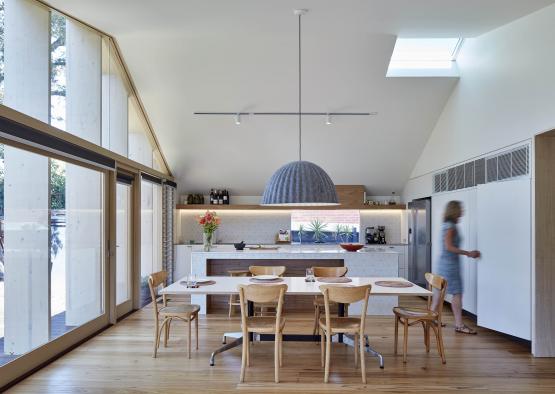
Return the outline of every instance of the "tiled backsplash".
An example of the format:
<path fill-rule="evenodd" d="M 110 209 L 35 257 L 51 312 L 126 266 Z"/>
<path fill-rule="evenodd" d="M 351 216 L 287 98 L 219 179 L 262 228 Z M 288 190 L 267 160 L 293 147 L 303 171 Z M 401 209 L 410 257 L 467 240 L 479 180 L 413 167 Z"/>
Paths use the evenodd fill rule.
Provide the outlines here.
<path fill-rule="evenodd" d="M 244 241 L 248 243 L 273 244 L 279 229 L 290 229 L 290 211 L 244 211 L 218 211 L 218 215 L 221 217 L 222 223 L 216 234 L 216 241 L 220 243 L 228 243 Z M 360 211 L 362 237 L 366 227 L 382 225 L 386 227 L 386 238 L 388 243 L 406 243 L 406 237 L 402 235 L 406 230 L 405 217 L 404 211 L 390 210 L 386 211 L 374 210 L 370 211 Z M 196 221 L 196 217 L 203 212 L 180 210 L 178 214 L 178 243 L 189 243 L 191 239 L 196 243 L 202 242 L 202 233 L 201 228 Z"/>

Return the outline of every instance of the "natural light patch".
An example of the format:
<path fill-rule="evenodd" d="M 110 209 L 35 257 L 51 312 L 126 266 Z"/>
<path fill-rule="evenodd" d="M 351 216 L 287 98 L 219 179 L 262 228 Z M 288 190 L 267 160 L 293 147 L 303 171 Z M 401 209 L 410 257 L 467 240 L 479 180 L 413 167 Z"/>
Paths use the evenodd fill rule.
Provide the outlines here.
<path fill-rule="evenodd" d="M 459 75 L 456 60 L 458 54 L 464 40 L 460 38 L 397 38 L 386 76 L 391 77 L 451 77 Z"/>

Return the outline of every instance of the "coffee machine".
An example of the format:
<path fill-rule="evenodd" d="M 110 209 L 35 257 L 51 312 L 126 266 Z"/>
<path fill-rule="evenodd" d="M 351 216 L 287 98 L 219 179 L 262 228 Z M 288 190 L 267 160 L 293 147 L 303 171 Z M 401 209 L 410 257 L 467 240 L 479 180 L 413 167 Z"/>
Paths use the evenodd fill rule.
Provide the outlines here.
<path fill-rule="evenodd" d="M 365 233 L 366 243 L 369 244 L 386 244 L 385 226 L 378 226 L 377 229 L 374 227 L 368 227 L 365 229 Z"/>

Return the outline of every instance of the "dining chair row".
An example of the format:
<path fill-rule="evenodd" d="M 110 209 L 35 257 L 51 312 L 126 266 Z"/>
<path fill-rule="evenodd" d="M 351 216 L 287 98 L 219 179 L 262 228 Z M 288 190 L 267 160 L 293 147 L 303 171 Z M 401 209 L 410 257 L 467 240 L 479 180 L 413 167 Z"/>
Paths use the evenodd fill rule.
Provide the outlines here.
<path fill-rule="evenodd" d="M 355 367 L 357 367 L 359 358 L 363 383 L 366 383 L 366 378 L 364 356 L 364 339 L 365 320 L 371 284 L 360 286 L 347 286 L 325 285 L 319 286 L 324 300 L 325 317 L 321 317 L 318 322 L 321 342 L 321 363 L 324 368 L 324 382 L 328 382 L 329 378 L 331 347 L 331 337 L 338 334 L 349 334 L 354 336 L 355 346 Z M 249 337 L 251 333 L 274 335 L 274 356 L 275 382 L 279 384 L 279 372 L 283 362 L 283 355 L 282 346 L 285 321 L 282 315 L 284 302 L 284 296 L 288 288 L 286 284 L 267 285 L 263 284 L 238 285 L 241 310 L 241 321 L 243 341 L 240 382 L 244 382 L 245 378 L 246 368 L 250 366 L 250 341 Z M 346 304 L 363 301 L 361 317 L 332 317 L 330 310 L 331 303 L 339 303 Z M 247 302 L 258 303 L 267 303 L 272 302 L 277 304 L 275 317 L 259 316 L 249 316 Z"/>

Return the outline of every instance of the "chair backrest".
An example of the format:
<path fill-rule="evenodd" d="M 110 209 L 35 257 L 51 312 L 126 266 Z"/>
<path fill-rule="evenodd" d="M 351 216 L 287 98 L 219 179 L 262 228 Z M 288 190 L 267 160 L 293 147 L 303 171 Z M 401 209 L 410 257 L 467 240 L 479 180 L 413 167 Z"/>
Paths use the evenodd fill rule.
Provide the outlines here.
<path fill-rule="evenodd" d="M 250 266 L 249 268 L 249 272 L 253 275 L 255 276 L 260 275 L 272 275 L 283 276 L 286 270 L 286 266 Z"/>
<path fill-rule="evenodd" d="M 315 277 L 341 277 L 345 276 L 349 268 L 345 267 L 312 267 L 313 273 Z"/>
<path fill-rule="evenodd" d="M 319 287 L 324 297 L 325 312 L 326 326 L 330 327 L 331 321 L 330 302 L 348 304 L 360 301 L 363 301 L 363 306 L 361 310 L 361 330 L 364 331 L 366 313 L 367 313 L 368 300 L 371 290 L 371 284 L 358 286 L 330 284 L 331 285 L 322 285 Z"/>
<path fill-rule="evenodd" d="M 153 304 L 154 313 L 157 317 L 158 311 L 158 307 L 157 300 L 158 296 L 157 291 L 158 287 L 166 282 L 167 276 L 167 271 L 158 271 L 160 272 L 152 273 L 148 278 L 148 283 Z"/>
<path fill-rule="evenodd" d="M 284 295 L 288 288 L 287 284 L 251 284 L 249 285 L 240 285 L 238 286 L 240 301 L 242 325 L 244 331 L 246 330 L 248 313 L 247 306 L 247 301 L 258 303 L 268 303 L 277 301 L 276 314 L 276 333 L 278 328 L 281 317 L 284 299 Z"/>
<path fill-rule="evenodd" d="M 430 273 L 426 273 L 425 278 L 428 283 L 428 287 L 430 291 L 434 292 L 434 296 L 439 297 L 437 305 L 438 320 L 441 322 L 442 311 L 447 287 L 447 280 L 441 276 L 436 274 Z M 428 309 L 431 309 L 432 298 L 430 296 L 428 299 Z"/>

